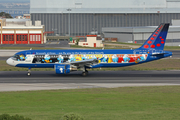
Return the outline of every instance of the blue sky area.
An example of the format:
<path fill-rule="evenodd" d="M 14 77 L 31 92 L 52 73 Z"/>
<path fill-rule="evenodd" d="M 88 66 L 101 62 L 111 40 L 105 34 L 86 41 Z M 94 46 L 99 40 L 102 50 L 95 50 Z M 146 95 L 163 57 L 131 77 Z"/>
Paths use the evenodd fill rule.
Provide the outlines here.
<path fill-rule="evenodd" d="M 30 0 L 0 0 L 0 3 L 30 3 Z"/>

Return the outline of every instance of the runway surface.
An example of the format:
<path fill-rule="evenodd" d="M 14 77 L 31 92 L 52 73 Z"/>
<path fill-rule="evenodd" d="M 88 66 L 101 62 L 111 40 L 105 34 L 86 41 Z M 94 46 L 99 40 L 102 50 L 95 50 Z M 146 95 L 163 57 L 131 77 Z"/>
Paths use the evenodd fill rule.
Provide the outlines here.
<path fill-rule="evenodd" d="M 116 87 L 133 86 L 149 86 L 176 85 L 180 85 L 180 71 L 90 71 L 88 76 L 86 77 L 81 76 L 81 72 L 73 72 L 69 74 L 65 75 L 58 75 L 54 73 L 56 72 L 50 71 L 44 71 L 46 72 L 38 71 L 33 71 L 31 76 L 27 76 L 25 71 L 21 72 L 12 72 L 8 71 L 6 72 L 0 72 L 0 91 L 9 91 L 30 90 L 36 90 L 57 89 L 64 89 L 85 88 L 95 88 L 99 87 L 112 88 Z"/>
<path fill-rule="evenodd" d="M 27 72 L 25 71 L 19 72 L 11 71 L 0 72 L 0 83 L 180 83 L 180 71 L 89 71 L 89 72 L 88 76 L 85 77 L 81 76 L 81 71 L 73 72 L 69 74 L 63 75 L 55 74 L 55 72 L 53 71 L 32 71 L 31 74 L 33 75 L 29 76 L 26 76 Z"/>
<path fill-rule="evenodd" d="M 175 58 L 180 58 L 180 51 L 178 50 L 167 50 L 170 51 L 173 53 L 172 57 Z"/>

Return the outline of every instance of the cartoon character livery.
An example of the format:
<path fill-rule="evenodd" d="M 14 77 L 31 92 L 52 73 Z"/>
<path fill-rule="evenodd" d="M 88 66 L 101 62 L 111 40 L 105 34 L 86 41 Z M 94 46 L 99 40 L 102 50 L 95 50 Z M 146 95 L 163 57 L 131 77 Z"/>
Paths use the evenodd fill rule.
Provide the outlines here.
<path fill-rule="evenodd" d="M 160 24 L 158 27 L 141 47 L 137 49 L 131 50 L 77 50 L 30 50 L 22 51 L 17 53 L 12 57 L 7 60 L 7 64 L 17 67 L 20 67 L 29 68 L 28 73 L 28 75 L 31 75 L 31 68 L 54 68 L 57 75 L 58 74 L 67 74 L 73 71 L 80 70 L 82 70 L 82 76 L 86 76 L 88 73 L 87 69 L 103 67 L 120 67 L 134 65 L 152 61 L 167 57 L 172 56 L 172 52 L 167 51 L 163 51 L 166 40 L 166 38 L 168 31 L 169 25 L 168 23 L 166 24 Z"/>
<path fill-rule="evenodd" d="M 115 53 L 112 57 L 113 62 L 116 63 L 118 62 L 118 58 L 116 54 Z"/>
<path fill-rule="evenodd" d="M 71 54 L 69 58 L 69 62 L 73 62 L 76 61 L 76 60 L 73 54 Z"/>
<path fill-rule="evenodd" d="M 18 61 L 24 61 L 26 59 L 24 55 L 20 55 Z"/>
<path fill-rule="evenodd" d="M 87 58 L 88 57 L 84 54 L 82 58 L 82 60 L 86 60 Z"/>
<path fill-rule="evenodd" d="M 44 59 L 41 60 L 45 63 L 51 63 L 53 61 L 49 59 L 51 59 L 49 55 L 45 55 Z"/>
<path fill-rule="evenodd" d="M 130 59 L 128 55 L 129 54 L 125 54 L 123 57 L 124 62 L 127 63 L 131 60 Z"/>
<path fill-rule="evenodd" d="M 62 55 L 59 55 L 58 59 L 57 57 L 58 63 L 63 63 L 64 58 L 63 57 Z"/>
<path fill-rule="evenodd" d="M 103 57 L 102 61 L 103 63 L 107 63 L 108 62 L 108 58 L 107 55 L 104 54 Z"/>

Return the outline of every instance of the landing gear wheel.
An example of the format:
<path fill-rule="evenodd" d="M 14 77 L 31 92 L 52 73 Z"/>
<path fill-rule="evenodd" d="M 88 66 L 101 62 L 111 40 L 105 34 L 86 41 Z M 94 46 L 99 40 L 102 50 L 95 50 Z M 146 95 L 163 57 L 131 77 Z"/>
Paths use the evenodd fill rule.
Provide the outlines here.
<path fill-rule="evenodd" d="M 28 68 L 28 71 L 27 76 L 30 76 L 31 74 L 31 68 Z"/>
<path fill-rule="evenodd" d="M 29 72 L 26 74 L 29 76 L 32 74 Z"/>
<path fill-rule="evenodd" d="M 84 71 L 86 72 L 82 72 L 82 76 L 87 76 L 88 75 L 88 71 Z"/>

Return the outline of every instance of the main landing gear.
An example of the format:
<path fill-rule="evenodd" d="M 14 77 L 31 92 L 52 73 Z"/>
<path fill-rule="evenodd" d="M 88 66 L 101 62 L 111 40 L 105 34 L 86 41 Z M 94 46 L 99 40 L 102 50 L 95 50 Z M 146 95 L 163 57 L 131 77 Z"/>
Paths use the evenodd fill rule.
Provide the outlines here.
<path fill-rule="evenodd" d="M 88 72 L 84 66 L 82 69 L 83 70 L 82 75 L 83 77 L 84 75 L 84 77 L 88 75 Z"/>
<path fill-rule="evenodd" d="M 88 75 L 88 71 L 86 69 L 82 72 L 82 76 L 87 76 Z"/>
<path fill-rule="evenodd" d="M 31 68 L 29 68 L 28 71 L 27 75 L 30 76 L 31 74 Z"/>

